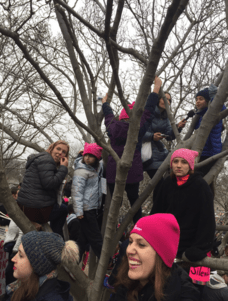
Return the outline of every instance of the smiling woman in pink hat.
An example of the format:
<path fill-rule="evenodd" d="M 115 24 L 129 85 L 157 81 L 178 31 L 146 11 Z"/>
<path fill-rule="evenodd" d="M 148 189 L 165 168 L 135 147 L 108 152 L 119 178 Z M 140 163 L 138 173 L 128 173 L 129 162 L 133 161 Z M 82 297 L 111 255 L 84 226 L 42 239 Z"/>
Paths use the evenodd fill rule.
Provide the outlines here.
<path fill-rule="evenodd" d="M 152 209 L 151 214 L 158 213 L 172 213 L 176 218 L 180 227 L 180 240 L 177 257 L 181 258 L 184 251 L 186 256 L 190 261 L 197 261 L 202 259 L 207 256 L 207 253 L 212 250 L 215 231 L 215 223 L 213 201 L 213 196 L 209 186 L 199 173 L 194 173 L 194 163 L 195 159 L 198 155 L 198 152 L 187 149 L 178 149 L 172 154 L 170 162 L 171 171 L 171 175 L 166 178 L 160 187 L 154 192 L 154 203 Z"/>
<path fill-rule="evenodd" d="M 132 301 L 136 300 L 143 301 L 174 301 L 178 300 L 183 301 L 195 301 L 199 300 L 199 293 L 184 270 L 173 263 L 177 253 L 180 234 L 180 229 L 176 219 L 172 214 L 156 214 L 139 219 L 130 234 L 129 240 L 129 244 L 126 251 L 126 256 L 123 257 L 116 279 L 116 283 L 114 285 L 116 293 L 111 296 L 111 301 Z"/>

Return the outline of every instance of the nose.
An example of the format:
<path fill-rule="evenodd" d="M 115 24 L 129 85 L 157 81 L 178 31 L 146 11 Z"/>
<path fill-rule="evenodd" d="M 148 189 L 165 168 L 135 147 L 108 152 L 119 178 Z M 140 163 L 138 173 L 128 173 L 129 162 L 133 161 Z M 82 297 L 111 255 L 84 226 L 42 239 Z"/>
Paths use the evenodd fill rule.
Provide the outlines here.
<path fill-rule="evenodd" d="M 16 257 L 18 253 L 11 259 L 12 262 L 16 262 Z"/>
<path fill-rule="evenodd" d="M 134 243 L 132 243 L 128 245 L 126 252 L 127 256 L 129 254 L 135 254 L 136 253 L 134 245 Z"/>

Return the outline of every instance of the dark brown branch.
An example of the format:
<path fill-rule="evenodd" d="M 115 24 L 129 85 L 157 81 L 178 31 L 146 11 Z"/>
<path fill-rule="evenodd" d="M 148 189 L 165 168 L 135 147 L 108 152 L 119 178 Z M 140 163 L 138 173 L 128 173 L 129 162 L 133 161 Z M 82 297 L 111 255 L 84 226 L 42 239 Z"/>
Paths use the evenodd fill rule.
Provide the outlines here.
<path fill-rule="evenodd" d="M 201 260 L 196 262 L 192 262 L 187 259 L 185 255 L 186 254 L 183 254 L 182 259 L 185 261 L 190 263 L 192 267 L 193 266 L 203 266 L 208 267 L 212 269 L 219 270 L 223 270 L 228 271 L 228 260 L 226 259 L 219 258 L 215 258 L 205 257 L 205 258 Z"/>
<path fill-rule="evenodd" d="M 201 162 L 196 164 L 195 167 L 195 169 L 198 169 L 204 166 L 217 160 L 221 158 L 222 157 L 226 156 L 228 153 L 228 149 L 224 151 L 222 151 L 222 152 L 207 159 Z"/>

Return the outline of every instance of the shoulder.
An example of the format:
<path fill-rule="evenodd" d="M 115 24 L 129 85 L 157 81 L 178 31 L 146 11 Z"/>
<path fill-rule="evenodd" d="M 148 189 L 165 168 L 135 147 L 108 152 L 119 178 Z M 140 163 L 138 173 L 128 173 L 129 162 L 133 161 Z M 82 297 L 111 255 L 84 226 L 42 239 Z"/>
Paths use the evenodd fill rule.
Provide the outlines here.
<path fill-rule="evenodd" d="M 77 168 L 74 172 L 74 176 L 79 177 L 87 178 L 91 172 L 85 168 L 80 167 L 82 168 Z"/>
<path fill-rule="evenodd" d="M 191 279 L 187 273 L 187 272 L 177 265 L 175 264 L 173 264 L 172 271 L 172 276 L 171 274 L 172 279 L 174 282 L 175 283 L 179 282 L 180 286 L 180 300 L 184 300 L 195 301 L 199 300 L 200 296 L 200 294 L 198 290 L 193 284 Z"/>
<path fill-rule="evenodd" d="M 205 189 L 210 189 L 209 185 L 207 183 L 203 178 L 201 174 L 202 173 L 195 172 L 195 173 L 191 175 L 189 179 L 190 183 L 191 183 L 198 187 L 199 185 L 199 187 L 203 187 Z"/>
<path fill-rule="evenodd" d="M 73 301 L 73 299 L 70 295 L 69 292 L 70 288 L 70 284 L 67 282 L 58 280 L 55 278 L 53 279 L 47 280 L 41 287 L 36 297 L 36 301 Z"/>
<path fill-rule="evenodd" d="M 121 284 L 118 288 L 116 293 L 112 294 L 111 299 L 110 297 L 110 301 L 126 301 L 127 291 L 128 291 L 127 288 L 122 285 Z"/>
<path fill-rule="evenodd" d="M 56 165 L 54 160 L 51 155 L 52 154 L 50 154 L 46 152 L 41 152 L 43 153 L 38 154 L 36 158 L 33 160 L 39 163 L 46 163 L 44 164 L 48 163 L 51 164 Z"/>

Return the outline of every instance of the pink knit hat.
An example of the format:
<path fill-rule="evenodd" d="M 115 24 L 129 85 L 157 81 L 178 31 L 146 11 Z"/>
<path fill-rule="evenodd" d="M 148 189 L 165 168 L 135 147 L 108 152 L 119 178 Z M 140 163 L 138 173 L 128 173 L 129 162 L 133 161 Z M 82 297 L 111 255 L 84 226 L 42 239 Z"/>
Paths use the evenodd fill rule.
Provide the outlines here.
<path fill-rule="evenodd" d="M 173 159 L 178 157 L 181 158 L 185 159 L 189 164 L 191 170 L 194 170 L 194 162 L 195 158 L 200 154 L 196 151 L 194 151 L 187 149 L 182 148 L 173 152 L 172 157 L 171 155 L 170 165 L 172 169 L 172 163 Z"/>
<path fill-rule="evenodd" d="M 102 149 L 104 149 L 95 143 L 90 144 L 86 142 L 85 142 L 83 154 L 82 153 L 83 157 L 85 154 L 91 154 L 95 156 L 99 161 L 100 157 L 101 159 Z"/>
<path fill-rule="evenodd" d="M 123 108 L 119 116 L 119 120 L 125 119 L 129 119 L 129 118 L 128 114 L 127 114 L 125 109 Z M 128 104 L 128 107 L 131 109 L 133 109 L 135 102 L 131 103 L 133 104 Z"/>
<path fill-rule="evenodd" d="M 144 217 L 138 220 L 130 234 L 136 233 L 143 237 L 152 247 L 158 254 L 164 262 L 168 267 L 172 267 L 172 265 L 176 256 L 179 244 L 180 230 L 178 223 L 174 215 L 170 214 L 161 214 L 156 214 Z"/>

